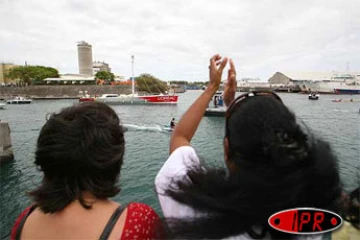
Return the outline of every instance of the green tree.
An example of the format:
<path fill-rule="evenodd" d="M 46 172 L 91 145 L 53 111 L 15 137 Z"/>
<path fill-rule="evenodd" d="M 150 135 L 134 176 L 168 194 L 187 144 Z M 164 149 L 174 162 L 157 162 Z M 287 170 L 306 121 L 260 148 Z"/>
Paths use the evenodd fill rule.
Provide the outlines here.
<path fill-rule="evenodd" d="M 187 81 L 181 80 L 170 80 L 171 85 L 172 84 L 186 85 L 189 83 Z"/>
<path fill-rule="evenodd" d="M 6 75 L 8 77 L 14 79 L 18 79 L 20 85 L 22 85 L 41 84 L 45 78 L 54 77 L 59 77 L 59 74 L 57 69 L 51 67 L 39 66 L 19 66 L 17 67 L 11 68 Z"/>
<path fill-rule="evenodd" d="M 135 78 L 136 82 L 136 86 L 138 90 L 139 91 L 151 93 L 165 93 L 168 89 L 167 83 L 162 81 L 151 75 L 147 73 L 143 73 L 138 77 Z"/>
<path fill-rule="evenodd" d="M 105 71 L 98 71 L 95 75 L 95 79 L 98 80 L 114 81 L 115 77 L 115 75 L 113 73 Z"/>

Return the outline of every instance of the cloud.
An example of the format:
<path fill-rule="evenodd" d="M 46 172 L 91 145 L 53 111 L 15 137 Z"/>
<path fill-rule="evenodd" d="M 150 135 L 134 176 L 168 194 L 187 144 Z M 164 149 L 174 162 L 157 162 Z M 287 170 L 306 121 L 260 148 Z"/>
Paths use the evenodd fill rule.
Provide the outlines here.
<path fill-rule="evenodd" d="M 208 59 L 216 53 L 234 58 L 240 77 L 259 77 L 266 81 L 274 72 L 287 70 L 320 71 L 345 70 L 346 62 L 350 62 L 350 71 L 360 71 L 360 19 L 358 15 L 360 1 L 356 0 L 339 1 L 307 0 L 286 1 L 282 0 L 267 1 L 263 0 L 230 0 L 226 1 L 202 0 L 193 1 L 189 0 L 176 1 L 172 0 L 105 1 L 95 0 L 55 0 L 51 1 L 39 0 L 0 0 L 0 20 L 3 24 L 0 33 L 0 61 L 22 64 L 26 61 L 30 64 L 37 64 L 58 67 L 61 73 L 78 73 L 76 41 L 84 40 L 93 45 L 93 60 L 103 60 L 109 63 L 114 72 L 128 77 L 132 74 L 130 56 L 135 55 L 135 74 L 146 72 L 154 75 L 163 80 L 180 79 L 192 81 L 206 81 L 208 76 Z"/>

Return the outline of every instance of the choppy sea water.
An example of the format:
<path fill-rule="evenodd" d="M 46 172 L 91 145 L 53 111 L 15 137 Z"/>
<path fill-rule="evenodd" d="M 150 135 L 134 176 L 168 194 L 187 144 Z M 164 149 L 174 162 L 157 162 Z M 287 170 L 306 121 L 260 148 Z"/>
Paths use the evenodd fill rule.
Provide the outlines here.
<path fill-rule="evenodd" d="M 168 156 L 168 146 L 171 133 L 162 130 L 163 126 L 169 124 L 170 118 L 175 117 L 177 121 L 190 105 L 202 91 L 189 91 L 179 96 L 179 103 L 175 106 L 112 106 L 129 130 L 125 134 L 126 146 L 124 164 L 121 172 L 120 183 L 123 191 L 113 199 L 124 204 L 133 201 L 143 202 L 152 206 L 160 213 L 160 209 L 154 189 L 154 177 Z M 10 123 L 15 161 L 0 167 L 0 233 L 1 239 L 8 238 L 10 230 L 15 219 L 30 202 L 26 193 L 40 182 L 42 176 L 36 169 L 34 165 L 34 158 L 35 144 L 40 130 L 45 121 L 47 114 L 58 111 L 62 108 L 76 104 L 76 100 L 38 100 L 29 105 L 7 105 L 7 110 L 0 110 L 0 119 Z M 307 99 L 307 95 L 285 93 L 279 94 L 287 106 L 309 127 L 318 135 L 329 142 L 338 156 L 341 176 L 345 190 L 349 191 L 360 185 L 360 102 L 353 102 L 335 103 L 330 100 L 335 98 L 350 99 L 350 96 L 321 95 L 319 101 L 311 101 Z M 224 133 L 224 119 L 215 117 L 204 117 L 192 142 L 199 155 L 205 160 L 213 164 L 223 165 L 223 155 L 222 144 Z M 360 100 L 360 96 L 352 96 L 354 100 Z"/>

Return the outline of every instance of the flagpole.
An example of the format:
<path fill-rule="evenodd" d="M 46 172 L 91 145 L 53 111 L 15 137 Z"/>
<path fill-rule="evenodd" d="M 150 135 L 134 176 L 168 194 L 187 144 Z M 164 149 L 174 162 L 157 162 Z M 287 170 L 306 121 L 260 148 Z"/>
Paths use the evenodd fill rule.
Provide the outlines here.
<path fill-rule="evenodd" d="M 134 96 L 135 91 L 134 76 L 134 55 L 131 56 L 132 64 L 132 95 Z"/>

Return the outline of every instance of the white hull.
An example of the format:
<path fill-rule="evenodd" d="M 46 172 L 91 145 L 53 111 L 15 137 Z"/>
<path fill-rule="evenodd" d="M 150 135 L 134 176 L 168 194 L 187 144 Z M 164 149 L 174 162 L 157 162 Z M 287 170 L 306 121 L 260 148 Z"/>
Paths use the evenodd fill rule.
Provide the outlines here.
<path fill-rule="evenodd" d="M 0 103 L 0 109 L 4 109 L 6 104 L 4 103 Z"/>
<path fill-rule="evenodd" d="M 31 99 L 27 99 L 22 97 L 15 97 L 12 99 L 10 99 L 5 102 L 8 104 L 29 104 L 33 101 Z"/>
<path fill-rule="evenodd" d="M 29 104 L 33 101 L 31 100 L 26 101 L 16 100 L 9 100 L 8 99 L 7 104 Z"/>
<path fill-rule="evenodd" d="M 360 82 L 358 81 L 354 83 L 356 84 L 350 84 L 344 81 L 333 81 L 329 80 L 331 81 L 297 81 L 296 84 L 300 87 L 301 91 L 305 92 L 309 92 L 330 93 L 337 93 L 335 89 L 353 90 L 352 91 L 360 90 Z"/>
<path fill-rule="evenodd" d="M 139 98 L 135 95 L 125 95 L 109 94 L 105 94 L 100 97 L 94 99 L 97 101 L 105 103 L 111 105 L 122 105 L 141 104 L 145 104 L 146 102 L 147 101 Z"/>

